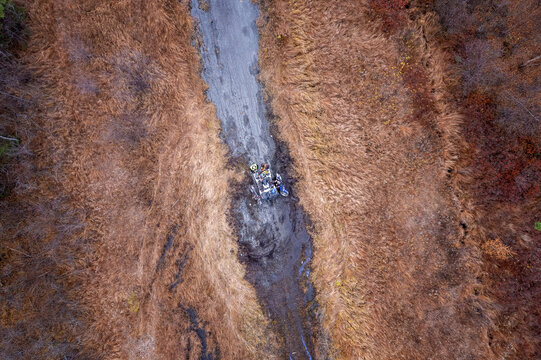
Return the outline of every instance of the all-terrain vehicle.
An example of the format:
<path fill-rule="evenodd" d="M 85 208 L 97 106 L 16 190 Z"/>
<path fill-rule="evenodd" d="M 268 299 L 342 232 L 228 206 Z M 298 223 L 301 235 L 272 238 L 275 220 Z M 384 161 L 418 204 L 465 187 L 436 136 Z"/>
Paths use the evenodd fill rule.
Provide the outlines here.
<path fill-rule="evenodd" d="M 260 166 L 253 162 L 250 166 L 251 174 L 254 181 L 254 185 L 250 187 L 253 197 L 258 203 L 262 200 L 272 200 L 276 198 L 280 195 L 287 197 L 289 194 L 282 182 L 281 176 L 277 173 L 274 179 L 269 165 L 265 163 Z"/>

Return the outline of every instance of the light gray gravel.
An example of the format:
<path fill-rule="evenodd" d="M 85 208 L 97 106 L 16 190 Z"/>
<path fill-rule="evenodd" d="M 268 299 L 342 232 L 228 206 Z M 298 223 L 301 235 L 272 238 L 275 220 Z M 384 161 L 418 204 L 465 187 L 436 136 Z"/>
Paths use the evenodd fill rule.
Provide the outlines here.
<path fill-rule="evenodd" d="M 268 123 L 265 118 L 261 88 L 256 78 L 258 71 L 258 44 L 259 38 L 255 21 L 259 15 L 258 7 L 248 0 L 239 0 L 207 1 L 211 8 L 207 11 L 200 10 L 196 0 L 192 2 L 192 15 L 199 20 L 199 27 L 203 42 L 201 52 L 204 61 L 203 78 L 210 86 L 207 98 L 216 105 L 217 114 L 222 124 L 223 134 L 231 148 L 233 157 L 245 156 L 253 161 L 260 162 L 274 158 L 275 146 L 270 135 Z"/>

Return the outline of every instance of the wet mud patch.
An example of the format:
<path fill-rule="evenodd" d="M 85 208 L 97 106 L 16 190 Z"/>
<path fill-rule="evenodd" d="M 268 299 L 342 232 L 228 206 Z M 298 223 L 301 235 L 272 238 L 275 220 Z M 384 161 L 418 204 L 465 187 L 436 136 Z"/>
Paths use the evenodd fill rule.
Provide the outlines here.
<path fill-rule="evenodd" d="M 179 307 L 183 310 L 189 318 L 190 324 L 189 330 L 195 333 L 199 341 L 200 348 L 198 352 L 200 360 L 216 360 L 220 359 L 220 349 L 216 346 L 211 346 L 208 338 L 212 335 L 205 327 L 200 320 L 197 312 L 194 308 L 186 307 L 179 303 Z M 192 344 L 190 339 L 188 338 L 186 355 L 187 353 L 187 359 L 191 358 L 190 356 L 193 349 Z"/>
<path fill-rule="evenodd" d="M 229 1 L 209 0 L 202 11 L 200 0 L 191 0 L 191 13 L 197 24 L 195 45 L 199 47 L 202 59 L 202 75 L 208 86 L 207 99 L 216 106 L 216 112 L 222 127 L 221 138 L 229 147 L 231 159 L 229 166 L 246 171 L 243 180 L 230 185 L 233 196 L 230 221 L 238 236 L 239 246 L 239 259 L 246 265 L 246 277 L 255 287 L 258 297 L 278 333 L 282 335 L 284 347 L 281 356 L 286 359 L 312 359 L 314 319 L 307 310 L 313 304 L 314 292 L 309 280 L 310 262 L 312 251 L 311 239 L 306 230 L 304 215 L 293 194 L 288 198 L 280 197 L 272 201 L 258 204 L 252 200 L 249 188 L 252 182 L 247 169 L 250 162 L 269 162 L 273 171 L 281 174 L 287 188 L 291 189 L 292 182 L 287 175 L 290 161 L 287 149 L 282 143 L 276 142 L 268 119 L 272 117 L 272 113 L 263 99 L 263 93 L 258 80 L 258 32 L 256 23 L 259 13 L 257 6 L 249 1 Z"/>
<path fill-rule="evenodd" d="M 284 343 L 284 359 L 311 359 L 313 352 L 313 331 L 317 331 L 315 292 L 309 280 L 312 251 L 311 239 L 305 226 L 310 223 L 294 196 L 291 179 L 284 178 L 285 186 L 292 190 L 292 196 L 287 198 L 281 197 L 268 203 L 257 204 L 251 197 L 249 189 L 251 182 L 248 170 L 242 181 L 231 184 L 231 188 L 234 195 L 229 220 L 232 227 L 239 236 L 239 259 L 246 267 L 246 278 L 254 287 L 268 317 L 272 320 L 276 331 L 282 335 Z M 272 161 L 280 173 L 289 166 L 289 158 L 287 148 L 282 150 L 278 145 L 276 156 Z M 241 158 L 232 161 L 235 167 L 247 162 Z"/>
<path fill-rule="evenodd" d="M 190 254 L 193 249 L 193 245 L 189 244 L 190 243 L 185 243 L 185 249 L 183 253 L 183 255 L 176 260 L 175 264 L 177 268 L 178 269 L 173 281 L 169 287 L 169 290 L 172 291 L 184 280 L 182 277 L 183 270 L 187 263 L 189 259 Z"/>

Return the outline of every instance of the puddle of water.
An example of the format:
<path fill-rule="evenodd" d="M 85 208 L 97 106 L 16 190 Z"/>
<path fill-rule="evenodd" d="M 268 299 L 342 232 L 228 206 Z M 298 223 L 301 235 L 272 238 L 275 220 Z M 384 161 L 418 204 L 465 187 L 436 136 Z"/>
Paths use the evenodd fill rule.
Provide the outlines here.
<path fill-rule="evenodd" d="M 310 262 L 311 259 L 312 253 L 311 247 L 307 247 L 304 252 L 304 260 L 301 265 L 298 272 L 299 275 L 303 275 L 309 278 L 310 270 L 308 267 L 305 266 Z"/>
<path fill-rule="evenodd" d="M 307 354 L 309 360 L 313 360 L 312 359 L 311 355 L 307 347 L 303 336 L 301 334 L 301 339 L 305 349 L 306 353 L 306 356 Z"/>

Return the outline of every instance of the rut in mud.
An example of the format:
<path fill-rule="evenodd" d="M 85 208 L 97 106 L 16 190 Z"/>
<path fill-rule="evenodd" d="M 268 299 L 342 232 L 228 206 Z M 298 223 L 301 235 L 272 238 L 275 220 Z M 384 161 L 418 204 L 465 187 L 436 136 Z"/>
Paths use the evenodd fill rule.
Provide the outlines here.
<path fill-rule="evenodd" d="M 198 33 L 201 41 L 199 45 L 203 62 L 203 77 L 209 86 L 207 96 L 216 106 L 217 114 L 222 126 L 222 138 L 230 148 L 232 156 L 247 164 L 251 161 L 270 162 L 274 170 L 280 172 L 285 164 L 280 160 L 283 156 L 272 136 L 267 119 L 260 85 L 257 80 L 258 70 L 258 45 L 259 37 L 256 22 L 259 12 L 257 6 L 248 0 L 211 0 L 207 2 L 192 0 L 192 16 L 198 21 Z M 233 204 L 232 210 L 239 225 L 239 241 L 246 253 L 247 278 L 256 288 L 259 298 L 284 340 L 284 357 L 291 359 L 312 359 L 312 326 L 308 308 L 314 297 L 308 278 L 311 243 L 304 224 L 303 214 L 291 197 L 277 199 L 271 203 L 255 204 L 250 198 L 248 186 L 244 196 L 240 196 Z M 284 179 L 287 185 L 287 175 Z"/>

